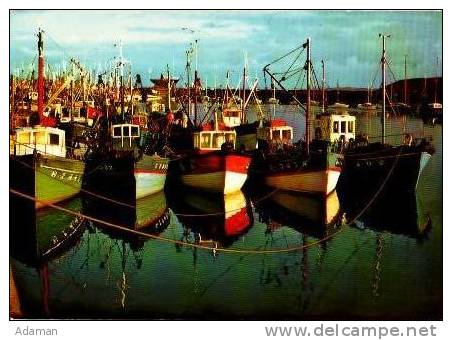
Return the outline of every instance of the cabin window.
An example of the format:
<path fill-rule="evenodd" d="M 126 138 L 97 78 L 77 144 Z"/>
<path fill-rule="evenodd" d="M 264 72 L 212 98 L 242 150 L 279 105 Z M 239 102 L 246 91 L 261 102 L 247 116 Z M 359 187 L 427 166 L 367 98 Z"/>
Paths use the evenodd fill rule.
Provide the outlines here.
<path fill-rule="evenodd" d="M 65 117 L 69 117 L 69 109 L 67 108 L 63 108 L 62 111 L 62 116 Z"/>
<path fill-rule="evenodd" d="M 238 118 L 239 116 L 239 112 L 235 110 L 227 110 L 225 111 L 224 112 L 224 116 L 227 117 L 233 117 Z"/>
<path fill-rule="evenodd" d="M 341 133 L 346 133 L 346 123 L 345 121 L 341 121 Z"/>
<path fill-rule="evenodd" d="M 333 124 L 333 133 L 339 133 L 339 123 L 338 121 L 334 121 Z"/>
<path fill-rule="evenodd" d="M 30 133 L 26 132 L 28 133 L 19 133 L 17 137 L 17 142 L 21 144 L 30 144 Z"/>
<path fill-rule="evenodd" d="M 130 127 L 128 126 L 123 126 L 122 129 L 123 133 L 123 137 L 129 137 L 130 135 Z"/>
<path fill-rule="evenodd" d="M 223 144 L 225 141 L 225 135 L 221 133 L 217 133 L 213 134 L 213 140 L 212 147 L 215 148 L 220 148 Z"/>
<path fill-rule="evenodd" d="M 279 140 L 280 138 L 280 130 L 273 130 L 272 133 L 272 140 Z"/>
<path fill-rule="evenodd" d="M 113 136 L 116 137 L 121 137 L 121 128 L 119 125 L 118 127 L 114 127 L 113 132 Z"/>
<path fill-rule="evenodd" d="M 137 126 L 132 126 L 131 129 L 131 133 L 132 137 L 139 137 L 139 130 Z"/>
<path fill-rule="evenodd" d="M 292 138 L 291 134 L 291 130 L 289 129 L 287 129 L 282 131 L 282 139 L 285 140 L 291 140 Z"/>
<path fill-rule="evenodd" d="M 233 133 L 226 133 L 226 140 L 227 142 L 231 142 L 235 144 L 235 134 Z"/>
<path fill-rule="evenodd" d="M 82 117 L 86 118 L 87 114 L 87 111 L 85 107 L 82 107 L 81 109 L 80 107 L 79 116 Z"/>
<path fill-rule="evenodd" d="M 50 133 L 49 136 L 50 137 L 49 140 L 49 144 L 52 145 L 59 145 L 59 135 L 54 133 Z"/>
<path fill-rule="evenodd" d="M 201 148 L 210 148 L 211 140 L 211 135 L 207 133 L 201 135 Z"/>
<path fill-rule="evenodd" d="M 354 133 L 354 123 L 353 121 L 349 121 L 348 124 L 348 132 L 350 133 Z"/>
<path fill-rule="evenodd" d="M 46 133 L 44 132 L 35 132 L 34 136 L 36 145 L 37 144 L 46 144 Z"/>

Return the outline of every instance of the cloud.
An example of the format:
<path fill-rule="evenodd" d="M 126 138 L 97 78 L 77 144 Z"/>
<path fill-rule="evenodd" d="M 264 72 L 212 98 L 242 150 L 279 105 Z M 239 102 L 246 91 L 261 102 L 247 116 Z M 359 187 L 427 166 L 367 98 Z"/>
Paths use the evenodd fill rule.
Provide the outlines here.
<path fill-rule="evenodd" d="M 46 31 L 46 54 L 50 63 L 62 60 L 57 51 L 78 58 L 90 66 L 103 64 L 118 53 L 112 45 L 122 39 L 125 57 L 131 59 L 136 72 L 146 74 L 151 67 L 157 73 L 169 64 L 176 74 L 185 74 L 185 51 L 190 41 L 199 38 L 199 69 L 202 74 L 212 80 L 215 76 L 223 81 L 226 70 L 241 70 L 244 51 L 248 51 L 251 73 L 261 73 L 262 67 L 303 42 L 310 35 L 313 45 L 312 54 L 314 61 L 326 60 L 328 76 L 334 83 L 338 78 L 341 85 L 367 86 L 370 76 L 378 65 L 381 44 L 377 33 L 384 32 L 391 33 L 393 37 L 388 42 L 388 53 L 397 76 L 401 75 L 403 56 L 409 54 L 410 76 L 436 75 L 435 57 L 442 54 L 442 19 L 439 11 L 227 11 L 202 10 L 164 11 L 147 10 L 141 11 L 39 11 L 11 11 L 10 31 L 12 67 L 30 58 L 36 48 L 36 30 L 41 25 Z M 181 30 L 184 26 L 190 30 Z"/>

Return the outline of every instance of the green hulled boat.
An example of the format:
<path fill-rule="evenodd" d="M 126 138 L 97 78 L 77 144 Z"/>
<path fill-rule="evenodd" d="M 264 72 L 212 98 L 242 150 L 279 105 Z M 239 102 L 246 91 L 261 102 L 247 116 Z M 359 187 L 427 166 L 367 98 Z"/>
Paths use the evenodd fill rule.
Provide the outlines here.
<path fill-rule="evenodd" d="M 66 158 L 65 132 L 60 129 L 49 127 L 36 126 L 32 128 L 28 127 L 16 129 L 13 137 L 10 143 L 10 188 L 14 190 L 32 197 L 35 199 L 35 208 L 41 208 L 46 205 L 56 203 L 70 198 L 76 195 L 80 192 L 84 168 L 84 162 L 80 160 Z"/>

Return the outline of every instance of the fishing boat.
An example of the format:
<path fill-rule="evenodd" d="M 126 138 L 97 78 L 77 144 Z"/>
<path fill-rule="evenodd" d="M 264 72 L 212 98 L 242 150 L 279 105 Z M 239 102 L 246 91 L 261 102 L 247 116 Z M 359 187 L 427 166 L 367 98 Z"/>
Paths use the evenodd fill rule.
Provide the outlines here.
<path fill-rule="evenodd" d="M 77 195 L 80 191 L 85 166 L 83 161 L 74 157 L 74 153 L 66 145 L 66 135 L 65 131 L 56 127 L 57 123 L 56 118 L 44 115 L 44 64 L 43 31 L 39 29 L 38 38 L 39 62 L 38 67 L 38 115 L 40 124 L 32 127 L 22 127 L 15 129 L 10 137 L 10 188 L 35 198 L 35 208 L 41 208 L 47 204 L 57 203 Z"/>
<path fill-rule="evenodd" d="M 380 186 L 385 186 L 392 187 L 396 190 L 407 191 L 415 191 L 419 182 L 422 172 L 434 152 L 434 148 L 431 144 L 429 139 L 424 137 L 415 138 L 410 134 L 406 134 L 402 136 L 402 144 L 397 146 L 386 143 L 386 131 L 385 127 L 386 115 L 386 39 L 389 37 L 381 34 L 383 45 L 381 62 L 382 76 L 382 91 L 381 142 L 376 142 L 370 143 L 367 136 L 358 136 L 355 141 L 349 143 L 344 150 L 344 159 L 343 176 L 346 186 L 366 185 L 373 184 L 373 191 L 376 192 Z"/>
<path fill-rule="evenodd" d="M 107 113 L 103 115 L 97 126 L 97 132 L 91 140 L 91 147 L 87 163 L 86 185 L 98 192 L 107 192 L 111 186 L 116 186 L 118 195 L 123 191 L 125 199 L 136 200 L 163 190 L 165 183 L 169 160 L 164 154 L 163 148 L 162 135 L 163 130 L 159 131 L 163 126 L 154 125 L 155 131 L 145 131 L 149 125 L 145 115 L 137 111 L 134 115 L 132 102 L 128 111 L 124 109 L 124 88 L 123 84 L 124 72 L 124 65 L 128 62 L 123 58 L 122 46 L 119 46 L 119 58 L 118 67 L 121 83 L 119 90 L 121 100 L 119 113 L 108 114 L 109 107 L 104 108 Z M 168 101 L 170 101 L 170 95 L 168 91 Z M 128 77 L 131 81 L 131 73 Z"/>
<path fill-rule="evenodd" d="M 251 161 L 251 156 L 237 151 L 236 146 L 237 134 L 223 122 L 219 122 L 217 110 L 213 110 L 210 115 L 213 119 L 206 123 L 198 122 L 197 99 L 198 88 L 200 83 L 197 71 L 195 69 L 194 94 L 194 118 L 191 122 L 191 97 L 189 96 L 187 105 L 188 111 L 185 115 L 187 122 L 180 121 L 171 128 L 170 144 L 179 155 L 179 160 L 172 162 L 171 171 L 179 182 L 187 186 L 209 192 L 227 194 L 235 192 L 241 189 L 247 178 L 249 165 Z M 224 117 L 225 121 L 234 124 L 233 117 Z M 189 76 L 189 67 L 187 67 L 187 76 Z M 205 119 L 209 117 L 207 113 Z M 190 94 L 190 86 L 188 89 Z"/>
<path fill-rule="evenodd" d="M 177 163 L 177 171 L 183 184 L 209 192 L 228 194 L 240 190 L 246 181 L 248 172 L 248 168 L 251 161 L 251 156 L 235 151 L 236 137 L 236 132 L 233 130 L 225 130 L 213 127 L 208 124 L 203 126 L 203 130 L 193 133 L 193 149 L 185 154 Z"/>
<path fill-rule="evenodd" d="M 419 109 L 421 110 L 420 114 L 422 118 L 425 123 L 431 123 L 435 124 L 437 122 L 442 123 L 443 107 L 442 103 L 438 102 L 438 84 L 439 76 L 437 75 L 434 79 L 434 95 L 433 102 L 429 102 L 426 106 L 424 102 Z M 425 80 L 424 91 L 426 97 L 427 91 L 426 87 L 426 82 Z M 438 69 L 438 59 L 437 61 L 437 71 Z"/>
<path fill-rule="evenodd" d="M 168 167 L 169 159 L 146 147 L 143 137 L 144 133 L 140 130 L 140 126 L 136 124 L 126 123 L 112 124 L 110 128 L 105 128 L 111 133 L 106 137 L 102 138 L 90 152 L 87 158 L 87 166 L 86 185 L 89 190 L 93 190 L 98 193 L 109 192 L 112 185 L 117 187 L 117 194 L 122 193 L 124 199 L 129 198 L 133 200 L 142 198 L 153 194 L 163 190 L 165 184 Z"/>
<path fill-rule="evenodd" d="M 337 138 L 346 138 L 348 125 L 352 124 L 354 132 L 354 117 L 346 115 L 334 115 L 324 114 L 315 116 L 317 123 L 315 136 L 311 141 L 310 100 L 310 81 L 311 75 L 310 38 L 301 47 L 307 51 L 306 67 L 307 73 L 307 96 L 305 112 L 306 117 L 305 140 L 292 144 L 293 134 L 292 128 L 288 126 L 284 120 L 276 119 L 271 121 L 260 128 L 257 135 L 259 152 L 255 153 L 255 157 L 253 166 L 256 176 L 262 176 L 266 185 L 279 189 L 294 191 L 327 195 L 335 189 L 341 171 L 342 159 L 338 142 L 335 146 L 331 141 Z M 270 63 L 264 68 L 264 72 L 275 78 L 269 70 Z M 280 81 L 274 80 L 284 88 Z M 305 106 L 300 103 L 301 108 Z M 321 126 L 326 126 L 322 130 Z"/>

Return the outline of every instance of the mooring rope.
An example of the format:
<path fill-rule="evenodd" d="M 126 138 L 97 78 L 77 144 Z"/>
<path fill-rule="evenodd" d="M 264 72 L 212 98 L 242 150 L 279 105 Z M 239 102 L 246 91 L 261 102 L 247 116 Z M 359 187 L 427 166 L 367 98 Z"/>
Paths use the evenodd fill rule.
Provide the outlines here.
<path fill-rule="evenodd" d="M 90 216 L 64 208 L 60 206 L 43 201 L 36 198 L 13 189 L 10 189 L 10 192 L 21 197 L 37 202 L 38 202 L 69 214 L 90 220 L 107 226 L 112 228 L 131 233 L 136 235 L 154 239 L 170 243 L 202 249 L 214 251 L 221 251 L 227 253 L 234 253 L 267 254 L 284 253 L 302 250 L 322 243 L 330 239 L 345 230 L 345 226 L 343 226 L 336 231 L 321 238 L 307 244 L 300 245 L 283 248 L 263 249 L 265 250 L 253 249 L 221 248 L 215 247 L 211 247 L 199 244 L 191 243 L 179 240 L 170 239 L 162 236 L 145 233 L 137 230 L 132 229 L 113 223 L 98 219 L 94 217 Z M 353 224 L 369 208 L 379 195 L 387 183 L 393 172 L 400 157 L 403 148 L 400 148 L 399 152 L 390 170 L 381 185 L 369 201 L 364 207 L 352 220 L 347 222 L 347 225 Z"/>
<path fill-rule="evenodd" d="M 24 198 L 42 203 L 58 210 L 105 225 L 109 227 L 137 235 L 174 244 L 213 251 L 221 251 L 225 253 L 245 254 L 271 254 L 292 252 L 310 248 L 310 247 L 321 244 L 339 234 L 345 229 L 345 225 L 338 229 L 338 230 L 312 242 L 305 244 L 282 248 L 262 249 L 248 249 L 226 248 L 214 247 L 172 239 L 165 237 L 146 233 L 106 221 L 61 207 L 57 205 L 42 201 L 31 196 L 12 189 L 10 189 L 10 192 Z M 353 223 L 366 211 L 379 195 L 392 174 L 399 158 L 397 158 L 378 190 L 364 207 L 352 220 L 347 223 L 348 226 Z M 401 150 L 399 150 L 399 155 L 400 157 Z"/>

